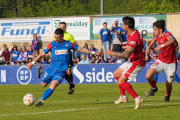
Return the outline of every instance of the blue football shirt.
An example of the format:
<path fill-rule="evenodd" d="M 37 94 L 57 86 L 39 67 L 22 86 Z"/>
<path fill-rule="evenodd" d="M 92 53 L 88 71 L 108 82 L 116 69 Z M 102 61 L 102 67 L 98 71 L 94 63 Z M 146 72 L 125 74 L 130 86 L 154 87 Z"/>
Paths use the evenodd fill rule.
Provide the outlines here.
<path fill-rule="evenodd" d="M 69 63 L 69 54 L 71 49 L 75 50 L 75 52 L 78 48 L 78 46 L 73 43 L 64 40 L 63 43 L 58 43 L 55 41 L 51 42 L 43 51 L 47 54 L 50 50 L 51 52 L 51 60 L 50 67 L 56 70 L 62 71 L 66 71 L 68 67 Z"/>
<path fill-rule="evenodd" d="M 105 30 L 104 29 L 103 27 L 100 31 L 101 38 L 103 43 L 107 41 L 109 41 L 110 31 L 109 29 Z"/>

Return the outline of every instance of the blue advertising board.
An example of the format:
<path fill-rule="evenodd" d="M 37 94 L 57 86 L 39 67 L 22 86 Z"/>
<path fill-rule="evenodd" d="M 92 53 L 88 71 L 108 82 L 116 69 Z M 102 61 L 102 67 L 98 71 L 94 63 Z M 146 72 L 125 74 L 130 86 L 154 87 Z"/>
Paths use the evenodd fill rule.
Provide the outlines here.
<path fill-rule="evenodd" d="M 88 65 L 75 65 L 72 70 L 73 76 L 73 80 L 75 84 L 90 84 L 109 83 L 116 83 L 116 81 L 113 76 L 113 72 L 122 64 L 90 64 Z M 0 84 L 20 84 L 24 85 L 29 84 L 40 84 L 42 78 L 45 73 L 46 69 L 50 66 L 48 65 L 44 65 L 43 68 L 44 72 L 42 73 L 41 74 L 39 79 L 38 76 L 38 67 L 36 64 L 35 67 L 34 65 L 30 71 L 29 72 L 26 66 L 1 66 L 0 69 Z M 144 68 L 138 75 L 134 80 L 130 80 L 127 82 L 134 83 L 147 83 L 145 76 L 147 72 L 147 71 L 151 65 L 151 63 L 148 63 Z M 166 79 L 164 72 L 163 72 L 158 75 L 159 79 L 158 78 L 158 83 L 165 83 Z M 180 71 L 179 73 L 180 65 L 178 65 L 177 68 L 177 75 L 180 76 Z M 67 80 L 63 80 L 62 84 L 67 84 Z"/>

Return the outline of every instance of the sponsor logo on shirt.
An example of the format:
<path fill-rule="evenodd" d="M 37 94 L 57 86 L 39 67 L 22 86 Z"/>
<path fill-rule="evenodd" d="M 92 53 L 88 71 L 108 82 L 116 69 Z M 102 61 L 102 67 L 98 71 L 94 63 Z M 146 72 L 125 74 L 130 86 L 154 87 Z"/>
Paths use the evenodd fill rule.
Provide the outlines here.
<path fill-rule="evenodd" d="M 68 54 L 68 51 L 66 50 L 56 50 L 55 53 L 55 55 L 66 54 Z"/>
<path fill-rule="evenodd" d="M 131 46 L 132 45 L 135 45 L 137 43 L 134 41 L 130 41 Z"/>
<path fill-rule="evenodd" d="M 103 35 L 108 34 L 108 33 L 109 32 L 105 31 L 104 30 Z"/>

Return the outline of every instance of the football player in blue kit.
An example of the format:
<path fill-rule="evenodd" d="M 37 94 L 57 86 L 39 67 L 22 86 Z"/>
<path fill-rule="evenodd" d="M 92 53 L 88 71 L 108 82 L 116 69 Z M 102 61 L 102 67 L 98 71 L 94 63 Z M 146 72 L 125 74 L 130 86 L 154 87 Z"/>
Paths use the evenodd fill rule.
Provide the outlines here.
<path fill-rule="evenodd" d="M 63 39 L 64 35 L 64 31 L 61 29 L 59 28 L 55 30 L 55 37 L 56 41 L 51 42 L 48 46 L 47 44 L 47 48 L 44 49 L 42 53 L 35 58 L 32 62 L 27 64 L 28 69 L 30 70 L 35 62 L 39 60 L 39 59 L 50 51 L 52 56 L 50 65 L 46 71 L 42 79 L 41 84 L 42 87 L 46 87 L 49 83 L 51 83 L 50 87 L 44 92 L 42 96 L 35 104 L 37 106 L 43 105 L 45 100 L 51 95 L 57 86 L 61 83 L 65 76 L 65 73 L 68 67 L 69 61 L 69 54 L 71 49 L 84 53 L 91 54 L 100 55 L 104 55 L 102 54 L 104 53 L 91 51 L 87 49 L 79 47 L 73 43 L 66 41 Z"/>

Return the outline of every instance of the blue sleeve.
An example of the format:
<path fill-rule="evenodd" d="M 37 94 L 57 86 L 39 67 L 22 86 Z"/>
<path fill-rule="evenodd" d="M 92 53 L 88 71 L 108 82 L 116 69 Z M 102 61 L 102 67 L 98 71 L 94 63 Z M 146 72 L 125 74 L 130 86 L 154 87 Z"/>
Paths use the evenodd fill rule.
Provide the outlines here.
<path fill-rule="evenodd" d="M 112 31 L 114 31 L 114 27 L 115 29 L 114 25 Z"/>
<path fill-rule="evenodd" d="M 51 43 L 43 50 L 46 55 L 51 49 Z"/>
<path fill-rule="evenodd" d="M 108 35 L 111 35 L 109 28 L 108 30 Z"/>
<path fill-rule="evenodd" d="M 174 40 L 175 42 L 176 40 L 176 39 L 172 34 L 172 36 Z"/>
<path fill-rule="evenodd" d="M 76 51 L 79 47 L 80 46 L 78 46 L 73 43 L 71 43 L 72 47 L 72 49 Z"/>
<path fill-rule="evenodd" d="M 102 28 L 100 31 L 100 35 L 102 35 Z"/>
<path fill-rule="evenodd" d="M 121 28 L 120 32 L 125 32 L 125 30 Z"/>

